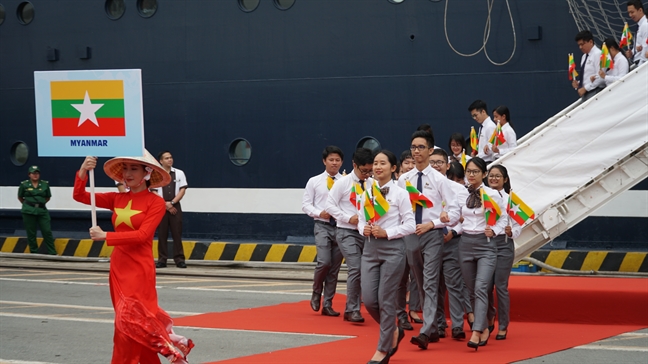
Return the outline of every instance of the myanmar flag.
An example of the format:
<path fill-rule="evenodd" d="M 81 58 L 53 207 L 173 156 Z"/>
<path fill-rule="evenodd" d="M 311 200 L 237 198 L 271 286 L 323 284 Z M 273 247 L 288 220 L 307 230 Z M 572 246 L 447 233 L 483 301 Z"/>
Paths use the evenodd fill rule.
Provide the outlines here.
<path fill-rule="evenodd" d="M 353 184 L 350 191 L 349 201 L 355 206 L 357 210 L 360 210 L 360 205 L 359 201 L 358 196 L 362 194 L 362 190 L 360 184 L 358 183 L 353 183 Z"/>
<path fill-rule="evenodd" d="M 470 144 L 473 151 L 478 151 L 478 136 L 474 128 L 475 127 L 471 127 L 470 136 Z"/>
<path fill-rule="evenodd" d="M 52 121 L 53 136 L 125 136 L 125 122 L 124 89 L 123 80 L 99 80 L 95 81 L 51 81 L 50 86 L 51 91 Z"/>
<path fill-rule="evenodd" d="M 535 219 L 534 211 L 519 198 L 516 194 L 511 191 L 509 195 L 509 199 L 507 208 L 507 212 L 520 226 L 524 224 L 528 219 Z"/>
<path fill-rule="evenodd" d="M 427 208 L 433 207 L 432 201 L 430 200 L 417 189 L 406 179 L 406 191 L 409 193 L 409 197 L 412 204 L 412 209 L 415 210 L 417 204 L 421 205 L 422 207 Z"/>
<path fill-rule="evenodd" d="M 484 212 L 486 223 L 490 226 L 494 226 L 500 217 L 501 215 L 501 210 L 495 201 L 491 199 L 491 197 L 487 194 L 483 188 L 481 190 L 481 195 L 483 203 Z"/>
<path fill-rule="evenodd" d="M 506 142 L 500 123 L 498 122 L 494 131 L 489 141 L 492 145 L 497 146 L 501 145 Z"/>
<path fill-rule="evenodd" d="M 374 221 L 377 220 L 376 216 L 376 212 L 374 206 L 374 205 L 367 189 L 365 192 L 364 210 L 365 220 L 370 223 L 376 222 Z"/>
<path fill-rule="evenodd" d="M 374 209 L 376 213 L 376 220 L 383 216 L 389 209 L 390 206 L 383 196 L 377 183 L 374 183 L 372 189 L 373 187 L 374 203 Z"/>

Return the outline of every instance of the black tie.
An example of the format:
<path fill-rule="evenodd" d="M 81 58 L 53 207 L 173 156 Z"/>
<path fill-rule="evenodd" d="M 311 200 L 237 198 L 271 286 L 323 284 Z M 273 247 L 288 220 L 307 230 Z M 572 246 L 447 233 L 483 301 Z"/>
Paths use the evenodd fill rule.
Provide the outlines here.
<path fill-rule="evenodd" d="M 421 224 L 422 222 L 422 207 L 420 204 L 416 204 L 415 219 L 416 224 Z M 422 186 L 422 178 L 423 172 L 418 171 L 417 189 L 418 189 L 421 194 L 423 189 Z"/>
<path fill-rule="evenodd" d="M 359 181 L 361 186 L 362 191 L 366 190 L 365 189 L 365 180 L 361 180 Z"/>
<path fill-rule="evenodd" d="M 581 66 L 581 77 L 579 83 L 579 88 L 582 88 L 583 86 L 584 73 L 584 69 L 586 66 L 586 64 L 589 54 L 586 54 L 584 60 L 584 61 Z"/>
<path fill-rule="evenodd" d="M 329 224 L 333 226 L 336 226 L 336 219 L 335 221 L 334 217 L 330 216 L 329 220 Z M 331 176 L 331 178 L 334 182 L 335 181 L 335 177 L 333 176 Z"/>

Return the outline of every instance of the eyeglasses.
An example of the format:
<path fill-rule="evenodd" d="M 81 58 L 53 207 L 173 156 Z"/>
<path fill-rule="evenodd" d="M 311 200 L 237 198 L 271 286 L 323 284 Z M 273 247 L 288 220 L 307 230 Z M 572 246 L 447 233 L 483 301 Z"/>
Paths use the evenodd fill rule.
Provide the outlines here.
<path fill-rule="evenodd" d="M 430 165 L 433 166 L 439 166 L 439 167 L 444 165 L 446 162 L 442 160 L 438 160 L 436 161 L 430 161 Z"/>
<path fill-rule="evenodd" d="M 364 170 L 360 168 L 358 168 L 358 172 L 359 170 L 360 174 L 365 175 L 370 175 L 372 173 L 372 169 L 366 170 Z"/>
<path fill-rule="evenodd" d="M 489 174 L 488 178 L 491 179 L 499 180 L 500 179 L 504 176 L 500 175 L 491 175 Z"/>
<path fill-rule="evenodd" d="M 464 172 L 468 175 L 477 175 L 482 173 L 482 171 L 480 170 L 468 170 L 468 169 Z"/>
<path fill-rule="evenodd" d="M 474 113 L 472 114 L 471 115 L 473 119 L 477 119 L 478 115 L 479 114 Z"/>
<path fill-rule="evenodd" d="M 417 148 L 420 151 L 424 151 L 425 149 L 429 149 L 429 147 L 424 145 L 411 145 L 410 148 L 411 151 L 415 151 Z"/>

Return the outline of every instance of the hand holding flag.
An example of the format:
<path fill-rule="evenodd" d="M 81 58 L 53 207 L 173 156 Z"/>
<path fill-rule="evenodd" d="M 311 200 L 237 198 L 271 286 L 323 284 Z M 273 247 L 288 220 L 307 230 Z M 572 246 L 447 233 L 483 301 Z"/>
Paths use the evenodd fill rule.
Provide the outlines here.
<path fill-rule="evenodd" d="M 600 68 L 603 69 L 613 69 L 614 67 L 614 63 L 609 53 L 609 51 L 606 44 L 604 43 L 602 47 L 602 50 L 600 60 Z"/>
<path fill-rule="evenodd" d="M 501 126 L 502 125 L 498 122 L 496 127 L 489 141 L 492 145 L 497 146 L 501 145 L 506 142 Z"/>
<path fill-rule="evenodd" d="M 576 67 L 572 53 L 570 53 L 569 56 L 569 80 L 571 81 L 575 81 L 577 80 L 578 72 L 576 71 Z"/>
<path fill-rule="evenodd" d="M 627 49 L 630 49 L 630 45 L 632 40 L 632 34 L 629 29 L 627 22 L 626 22 L 623 29 L 620 41 L 619 42 L 619 46 L 620 48 L 627 47 Z"/>

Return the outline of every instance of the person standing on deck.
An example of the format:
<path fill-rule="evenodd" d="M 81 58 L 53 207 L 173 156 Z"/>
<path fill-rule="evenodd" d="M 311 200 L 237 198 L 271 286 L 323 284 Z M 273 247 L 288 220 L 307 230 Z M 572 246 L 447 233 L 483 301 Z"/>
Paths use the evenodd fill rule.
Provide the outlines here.
<path fill-rule="evenodd" d="M 480 126 L 478 133 L 478 151 L 473 150 L 471 155 L 474 157 L 477 156 L 490 163 L 494 160 L 492 152 L 492 147 L 489 143 L 489 139 L 496 127 L 495 123 L 491 119 L 487 112 L 487 106 L 485 102 L 481 100 L 475 100 L 468 108 L 469 113 L 470 111 L 471 116 Z"/>
<path fill-rule="evenodd" d="M 31 166 L 28 170 L 29 179 L 22 182 L 19 187 L 18 194 L 18 199 L 22 205 L 21 211 L 28 241 L 29 248 L 31 253 L 38 253 L 37 236 L 37 229 L 39 226 L 43 237 L 43 242 L 47 249 L 49 255 L 57 255 L 54 244 L 54 240 L 50 225 L 51 219 L 45 204 L 51 199 L 51 191 L 48 182 L 40 179 L 40 171 L 38 166 Z"/>

